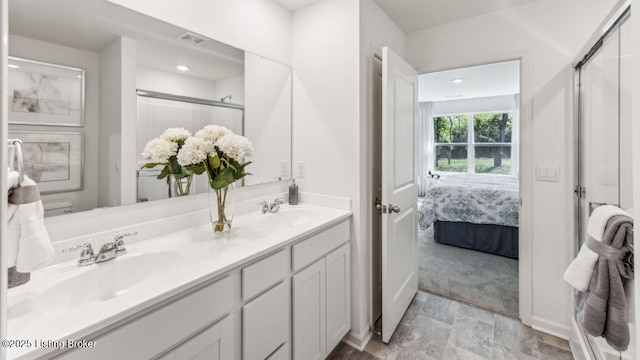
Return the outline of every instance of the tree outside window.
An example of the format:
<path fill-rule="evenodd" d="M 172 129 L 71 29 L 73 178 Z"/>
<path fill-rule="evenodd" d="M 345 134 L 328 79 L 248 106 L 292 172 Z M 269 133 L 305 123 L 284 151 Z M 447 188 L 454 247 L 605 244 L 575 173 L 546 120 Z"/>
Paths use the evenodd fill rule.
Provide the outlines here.
<path fill-rule="evenodd" d="M 436 161 L 435 171 L 501 174 L 510 174 L 511 168 L 511 142 L 513 123 L 513 113 L 508 111 L 503 113 L 476 113 L 439 116 L 433 117 Z"/>

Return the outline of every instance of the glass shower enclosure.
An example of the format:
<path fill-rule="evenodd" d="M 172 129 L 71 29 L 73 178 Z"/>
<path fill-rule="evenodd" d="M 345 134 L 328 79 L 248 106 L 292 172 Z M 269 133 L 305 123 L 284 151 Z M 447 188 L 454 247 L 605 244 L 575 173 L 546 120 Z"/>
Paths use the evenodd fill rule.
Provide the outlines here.
<path fill-rule="evenodd" d="M 244 105 L 173 95 L 149 91 L 138 90 L 137 97 L 138 114 L 137 119 L 137 151 L 138 155 L 137 164 L 137 202 L 165 199 L 171 196 L 171 185 L 168 179 L 157 179 L 162 167 L 147 169 L 143 167 L 146 162 L 141 155 L 147 142 L 161 135 L 167 128 L 174 127 L 184 128 L 194 134 L 205 126 L 212 124 L 225 126 L 237 134 L 244 134 Z M 195 177 L 189 194 L 208 193 L 207 175 L 203 174 Z"/>
<path fill-rule="evenodd" d="M 632 171 L 631 104 L 631 64 L 630 59 L 632 42 L 629 18 L 631 12 L 627 9 L 614 24 L 575 68 L 577 125 L 578 141 L 577 145 L 578 165 L 576 175 L 576 253 L 586 238 L 586 230 L 590 214 L 598 206 L 609 204 L 625 209 L 633 207 Z M 636 359 L 637 344 L 634 343 L 636 327 L 634 323 L 633 298 L 628 304 L 629 312 L 631 340 L 628 350 L 620 352 L 609 346 L 603 338 L 590 336 L 579 326 L 579 320 L 575 322 L 586 347 L 587 357 L 594 360 L 623 359 Z"/>

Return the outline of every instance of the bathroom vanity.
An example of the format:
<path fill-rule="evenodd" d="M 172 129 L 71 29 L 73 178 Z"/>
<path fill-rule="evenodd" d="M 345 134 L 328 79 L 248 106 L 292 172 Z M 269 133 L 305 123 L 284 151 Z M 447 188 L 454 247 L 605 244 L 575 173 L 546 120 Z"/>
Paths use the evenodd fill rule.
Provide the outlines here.
<path fill-rule="evenodd" d="M 8 358 L 15 359 L 57 358 L 64 359 L 305 359 L 323 359 L 333 350 L 350 328 L 350 254 L 351 212 L 305 204 L 297 206 L 283 206 L 279 212 L 264 214 L 257 211 L 235 217 L 230 236 L 214 237 L 209 223 L 127 245 L 127 253 L 112 260 L 79 268 L 75 259 L 32 273 L 32 282 L 9 291 L 8 324 L 11 339 L 31 340 L 31 346 L 8 348 Z"/>

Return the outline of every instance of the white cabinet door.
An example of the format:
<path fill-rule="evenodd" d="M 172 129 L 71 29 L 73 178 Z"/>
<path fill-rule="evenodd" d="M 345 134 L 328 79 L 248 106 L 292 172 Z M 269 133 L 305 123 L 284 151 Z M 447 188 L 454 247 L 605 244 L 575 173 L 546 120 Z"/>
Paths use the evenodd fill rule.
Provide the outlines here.
<path fill-rule="evenodd" d="M 227 317 L 194 337 L 184 344 L 178 347 L 174 352 L 174 360 L 220 360 L 233 359 L 234 339 L 233 322 L 231 317 Z"/>
<path fill-rule="evenodd" d="M 290 345 L 291 344 L 285 343 L 282 347 L 272 354 L 267 360 L 290 360 L 291 358 L 289 353 Z"/>
<path fill-rule="evenodd" d="M 350 259 L 349 242 L 326 256 L 326 314 L 327 348 L 327 352 L 331 352 L 335 348 L 350 329 Z"/>
<path fill-rule="evenodd" d="M 299 360 L 318 360 L 326 358 L 326 319 L 325 274 L 325 260 L 324 258 L 311 265 L 294 276 L 293 299 L 293 314 L 294 318 L 293 341 L 294 359 Z"/>
<path fill-rule="evenodd" d="M 263 360 L 273 353 L 283 344 L 287 341 L 290 329 L 290 297 L 290 281 L 285 281 L 274 288 L 261 295 L 243 307 L 243 360 Z"/>

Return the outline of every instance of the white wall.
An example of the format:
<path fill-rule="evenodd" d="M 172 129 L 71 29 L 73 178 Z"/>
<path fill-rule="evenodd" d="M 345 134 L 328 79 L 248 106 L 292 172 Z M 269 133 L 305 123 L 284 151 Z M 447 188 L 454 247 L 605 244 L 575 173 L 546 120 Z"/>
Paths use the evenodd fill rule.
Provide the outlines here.
<path fill-rule="evenodd" d="M 135 203 L 135 186 L 136 182 L 135 173 L 137 163 L 136 146 L 136 97 L 135 93 L 136 49 L 135 40 L 122 37 L 100 51 L 100 86 L 101 100 L 99 106 L 100 115 L 99 132 L 99 152 L 98 203 L 100 207 Z"/>
<path fill-rule="evenodd" d="M 219 100 L 224 97 L 230 95 L 232 96 L 231 103 L 238 104 L 245 104 L 245 79 L 244 75 L 220 80 L 216 81 L 216 98 L 213 100 Z"/>
<path fill-rule="evenodd" d="M 288 179 L 291 172 L 281 173 L 281 162 L 286 162 L 285 168 L 290 169 L 291 155 L 292 111 L 292 72 L 290 67 L 247 52 L 245 56 L 245 97 L 250 106 L 245 109 L 245 136 L 253 142 L 254 154 L 247 159 L 252 162 L 250 170 L 253 175 L 245 178 L 245 184 L 250 185 L 271 182 L 277 178 Z"/>
<path fill-rule="evenodd" d="M 272 0 L 249 0 L 237 1 L 215 0 L 204 1 L 196 0 L 168 1 L 144 0 L 108 0 L 112 2 L 118 4 L 219 41 L 287 64 L 291 64 L 291 12 Z"/>
<path fill-rule="evenodd" d="M 511 111 L 514 105 L 514 95 L 507 95 L 505 96 L 498 96 L 457 100 L 437 101 L 433 102 L 432 109 L 432 115 L 444 115 L 468 113 L 472 112 L 476 113 L 481 112 L 488 112 Z"/>
<path fill-rule="evenodd" d="M 57 200 L 72 200 L 74 211 L 82 211 L 96 208 L 98 201 L 97 180 L 98 137 L 97 133 L 99 117 L 98 111 L 99 97 L 99 67 L 98 54 L 78 49 L 40 41 L 13 35 L 9 35 L 9 55 L 22 58 L 78 68 L 85 70 L 85 110 L 84 125 L 80 127 L 70 127 L 15 125 L 9 125 L 9 130 L 84 132 L 84 157 L 83 190 L 55 194 L 43 195 L 41 200 L 45 203 Z"/>
<path fill-rule="evenodd" d="M 360 124 L 359 103 L 360 92 L 359 63 L 359 0 L 322 0 L 293 13 L 293 52 L 292 56 L 294 73 L 293 92 L 293 148 L 294 162 L 306 162 L 306 178 L 297 180 L 300 191 L 346 197 L 352 199 L 354 222 L 351 241 L 352 273 L 352 331 L 359 332 L 368 321 L 366 316 L 368 299 L 364 300 L 366 284 L 362 282 L 363 272 L 367 267 L 360 259 L 366 255 L 366 241 L 361 232 L 361 213 L 359 203 Z"/>
<path fill-rule="evenodd" d="M 137 89 L 154 91 L 168 94 L 214 100 L 219 100 L 216 91 L 216 83 L 212 81 L 200 78 L 190 76 L 182 75 L 138 65 L 136 73 L 136 85 Z"/>
<path fill-rule="evenodd" d="M 368 338 L 371 319 L 370 250 L 369 216 L 368 212 L 371 183 L 366 170 L 371 166 L 366 142 L 372 109 L 370 91 L 372 58 L 371 45 L 378 48 L 389 45 L 402 56 L 404 49 L 404 34 L 372 0 L 322 0 L 293 13 L 294 122 L 293 143 L 294 164 L 301 161 L 306 163 L 306 178 L 298 180 L 301 191 L 348 197 L 352 199 L 352 209 L 354 213 L 354 226 L 352 230 L 352 329 L 348 339 L 356 345 L 364 344 Z"/>
<path fill-rule="evenodd" d="M 523 75 L 533 80 L 528 85 L 532 94 L 531 105 L 532 124 L 523 128 L 523 141 L 532 141 L 533 163 L 557 163 L 560 169 L 560 182 L 532 182 L 532 250 L 533 254 L 532 275 L 533 286 L 532 325 L 565 336 L 569 335 L 571 290 L 561 277 L 573 255 L 571 250 L 573 238 L 573 163 L 571 146 L 572 106 L 571 90 L 572 72 L 570 62 L 614 5 L 614 0 L 569 0 L 565 1 L 542 0 L 521 6 L 413 33 L 407 35 L 407 60 L 423 72 L 481 64 L 490 61 L 514 59 L 519 54 L 527 54 L 530 59 L 529 73 Z M 530 168 L 523 171 L 532 172 Z"/>

